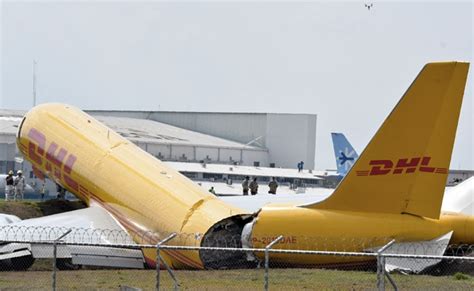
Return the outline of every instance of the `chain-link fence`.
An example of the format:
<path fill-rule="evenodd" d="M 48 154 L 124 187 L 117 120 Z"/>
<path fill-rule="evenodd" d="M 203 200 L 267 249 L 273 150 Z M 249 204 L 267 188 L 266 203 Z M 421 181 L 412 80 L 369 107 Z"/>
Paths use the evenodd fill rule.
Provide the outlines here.
<path fill-rule="evenodd" d="M 429 254 L 440 252 L 440 244 L 399 244 L 390 241 L 380 248 L 368 248 L 363 252 L 350 252 L 349 239 L 345 239 L 347 249 L 339 251 L 329 245 L 320 250 L 299 250 L 283 249 L 285 237 L 276 237 L 263 248 L 221 247 L 201 247 L 192 243 L 200 238 L 194 234 L 147 234 L 136 239 L 140 244 L 135 243 L 126 232 L 115 230 L 72 229 L 40 227 L 0 227 L 0 290 L 21 290 L 25 289 L 40 290 L 171 290 L 175 289 L 230 290 L 248 289 L 253 290 L 307 289 L 314 290 L 362 290 L 373 289 L 470 290 L 474 289 L 474 267 L 473 246 L 461 245 L 442 247 L 443 256 Z M 202 256 L 214 258 L 216 262 L 227 260 L 225 264 L 209 264 L 203 269 L 184 264 L 188 260 L 198 260 Z M 169 260 L 176 257 L 180 260 Z"/>

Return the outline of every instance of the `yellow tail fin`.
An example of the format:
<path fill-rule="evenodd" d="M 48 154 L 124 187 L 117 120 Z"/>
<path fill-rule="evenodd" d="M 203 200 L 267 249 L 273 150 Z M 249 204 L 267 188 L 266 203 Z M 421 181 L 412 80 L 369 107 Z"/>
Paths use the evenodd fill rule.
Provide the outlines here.
<path fill-rule="evenodd" d="M 404 213 L 433 218 L 439 218 L 451 156 L 468 71 L 469 63 L 447 62 L 445 63 L 430 63 L 425 66 L 373 138 L 350 171 L 331 196 L 321 202 L 305 206 L 311 208 L 369 212 Z"/>

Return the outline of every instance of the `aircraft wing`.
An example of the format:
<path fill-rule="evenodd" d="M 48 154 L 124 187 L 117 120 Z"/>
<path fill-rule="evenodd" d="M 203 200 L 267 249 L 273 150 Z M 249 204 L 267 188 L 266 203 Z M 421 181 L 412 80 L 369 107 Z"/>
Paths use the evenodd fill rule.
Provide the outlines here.
<path fill-rule="evenodd" d="M 4 214 L 0 214 L 0 226 L 1 226 L 14 223 L 21 221 L 21 219 L 16 216 L 12 215 Z"/>
<path fill-rule="evenodd" d="M 252 195 L 245 196 L 241 195 L 232 196 L 228 195 L 219 196 L 220 199 L 232 205 L 240 208 L 250 212 L 256 212 L 264 206 L 268 204 L 275 203 L 282 204 L 289 203 L 304 204 L 318 202 L 323 200 L 327 198 L 335 189 L 321 188 L 317 189 L 313 189 L 312 193 L 300 194 L 275 194 L 277 195 L 263 193 L 252 196 Z"/>
<path fill-rule="evenodd" d="M 97 206 L 58 214 L 15 222 L 0 226 L 0 242 L 8 242 L 0 246 L 0 260 L 31 255 L 34 258 L 51 258 L 53 254 L 53 248 L 51 244 L 29 244 L 28 241 L 51 241 L 56 239 L 68 230 L 73 230 L 60 241 L 81 244 L 136 244 L 119 223 L 105 210 Z M 85 246 L 59 245 L 57 253 L 59 258 L 71 259 L 73 264 L 119 267 L 144 268 L 144 259 L 142 251 L 138 249 L 134 249 Z M 18 243 L 7 243 L 14 240 Z"/>
<path fill-rule="evenodd" d="M 3 229 L 12 229 L 14 228 L 22 230 L 21 234 L 10 232 L 0 231 L 0 239 L 5 240 L 17 240 L 20 236 L 25 240 L 53 240 L 61 235 L 63 230 L 73 229 L 72 233 L 64 238 L 64 241 L 80 243 L 133 243 L 133 241 L 124 230 L 122 226 L 105 210 L 98 206 L 92 206 L 87 208 L 36 218 L 24 220 L 9 224 L 3 227 Z M 76 239 L 75 235 L 79 232 L 85 232 L 86 230 L 90 233 Z M 56 232 L 46 234 L 42 229 L 52 229 Z M 29 229 L 31 234 L 27 234 Z M 99 230 L 109 230 L 105 232 Z"/>

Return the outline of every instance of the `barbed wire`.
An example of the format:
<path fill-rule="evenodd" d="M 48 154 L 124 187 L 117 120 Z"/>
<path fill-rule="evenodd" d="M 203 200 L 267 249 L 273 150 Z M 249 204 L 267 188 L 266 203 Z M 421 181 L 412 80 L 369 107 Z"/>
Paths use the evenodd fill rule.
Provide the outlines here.
<path fill-rule="evenodd" d="M 99 243 L 107 244 L 110 243 L 134 243 L 129 234 L 125 230 L 107 229 L 77 228 L 38 226 L 7 226 L 0 226 L 0 241 L 22 241 L 26 242 L 37 241 L 53 241 L 69 230 L 72 231 L 62 241 L 69 242 L 92 243 L 100 244 Z"/>
<path fill-rule="evenodd" d="M 35 243 L 53 241 L 69 230 L 72 231 L 60 241 L 64 244 L 87 245 L 101 245 L 123 247 L 140 245 L 142 247 L 153 247 L 162 239 L 170 235 L 171 233 L 145 231 L 141 233 L 129 234 L 126 230 L 114 229 L 76 228 L 40 226 L 13 226 L 5 225 L 0 227 L 0 242 L 5 243 L 11 242 L 20 243 Z M 334 238 L 310 236 L 304 237 L 299 236 L 296 244 L 290 236 L 285 237 L 273 246 L 274 250 L 297 250 L 301 252 L 308 251 L 315 251 L 355 253 L 374 253 L 380 247 L 386 244 L 392 238 L 360 238 L 342 237 Z M 398 255 L 403 254 L 417 254 L 426 255 L 443 254 L 454 257 L 465 256 L 474 256 L 474 245 L 462 244 L 449 244 L 444 253 L 445 245 L 441 245 L 435 242 L 413 242 L 408 244 L 406 243 L 394 244 L 385 251 L 385 255 L 392 254 Z M 191 250 L 205 250 L 209 251 L 220 249 L 242 249 L 242 243 L 238 236 L 207 237 L 202 241 L 202 235 L 193 233 L 178 233 L 174 239 L 168 244 L 176 246 L 195 247 Z M 264 250 L 266 244 L 271 243 L 271 238 L 266 241 L 253 239 L 248 249 L 259 250 Z"/>

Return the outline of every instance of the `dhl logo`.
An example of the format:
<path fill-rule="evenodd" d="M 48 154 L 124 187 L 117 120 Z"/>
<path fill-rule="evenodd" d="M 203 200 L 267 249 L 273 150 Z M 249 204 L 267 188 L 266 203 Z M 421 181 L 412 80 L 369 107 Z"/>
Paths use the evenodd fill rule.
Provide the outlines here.
<path fill-rule="evenodd" d="M 29 157 L 34 164 L 35 171 L 39 168 L 45 169 L 47 173 L 53 176 L 57 179 L 64 182 L 64 184 L 77 191 L 79 187 L 79 185 L 71 176 L 73 166 L 77 159 L 77 157 L 61 147 L 61 149 L 54 141 L 48 144 L 45 135 L 33 127 L 28 133 L 28 139 L 27 149 L 24 145 L 20 145 L 22 152 Z"/>
<path fill-rule="evenodd" d="M 430 167 L 429 164 L 432 157 L 416 157 L 412 158 L 401 158 L 395 163 L 391 160 L 370 160 L 369 165 L 373 167 L 369 170 L 364 170 L 356 171 L 357 176 L 372 176 L 376 175 L 399 174 L 407 173 L 405 174 L 413 173 L 417 171 L 429 173 L 445 174 L 449 173 L 448 172 L 447 168 L 442 168 Z"/>

